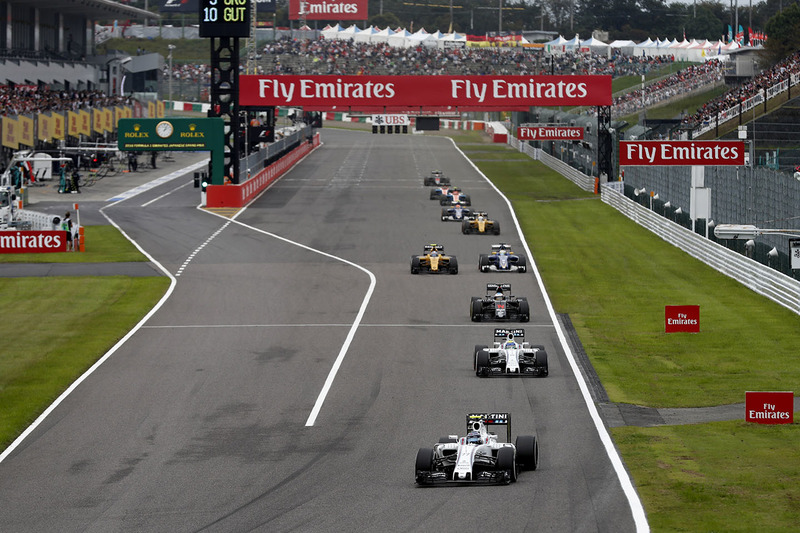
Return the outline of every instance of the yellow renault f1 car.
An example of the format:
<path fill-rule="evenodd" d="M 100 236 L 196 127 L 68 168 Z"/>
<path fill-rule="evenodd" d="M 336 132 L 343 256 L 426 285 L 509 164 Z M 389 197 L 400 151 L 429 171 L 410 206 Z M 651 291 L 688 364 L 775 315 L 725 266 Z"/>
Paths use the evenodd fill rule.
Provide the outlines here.
<path fill-rule="evenodd" d="M 489 219 L 486 212 L 475 212 L 470 216 L 462 221 L 462 234 L 471 234 L 475 233 L 482 234 L 487 234 L 500 235 L 500 227 L 499 222 Z"/>
<path fill-rule="evenodd" d="M 421 255 L 414 255 L 411 259 L 411 274 L 417 274 L 421 272 L 458 274 L 458 265 L 456 256 L 448 255 L 444 254 L 444 249 L 442 245 L 436 244 L 430 244 L 424 246 L 424 253 Z"/>

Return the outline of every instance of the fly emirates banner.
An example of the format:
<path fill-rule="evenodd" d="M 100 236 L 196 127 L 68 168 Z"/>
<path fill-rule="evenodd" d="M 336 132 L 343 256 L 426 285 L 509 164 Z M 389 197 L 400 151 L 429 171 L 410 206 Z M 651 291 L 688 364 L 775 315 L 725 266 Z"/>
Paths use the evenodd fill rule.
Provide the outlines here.
<path fill-rule="evenodd" d="M 328 110 L 352 108 L 411 109 L 423 107 L 436 108 L 526 110 L 531 106 L 611 106 L 611 76 L 369 76 L 299 75 L 271 76 L 240 75 L 239 103 L 243 106 L 303 107 L 307 110 Z"/>

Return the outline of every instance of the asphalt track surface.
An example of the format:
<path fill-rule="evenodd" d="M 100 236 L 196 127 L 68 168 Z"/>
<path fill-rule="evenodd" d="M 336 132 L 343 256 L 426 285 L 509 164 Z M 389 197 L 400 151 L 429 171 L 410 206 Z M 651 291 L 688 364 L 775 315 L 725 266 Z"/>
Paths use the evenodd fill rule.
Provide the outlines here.
<path fill-rule="evenodd" d="M 197 209 L 198 193 L 180 178 L 104 209 L 104 213 L 177 280 L 165 304 L 88 376 L 0 463 L 0 529 L 11 531 L 453 531 L 489 526 L 500 531 L 635 531 L 634 512 L 586 405 L 533 274 L 485 274 L 477 271 L 478 256 L 499 240 L 521 247 L 507 204 L 446 138 L 325 130 L 323 145 L 232 221 Z M 430 447 L 442 436 L 465 431 L 465 414 L 472 411 L 510 412 L 513 436 L 535 434 L 540 441 L 540 469 L 522 473 L 517 483 L 508 486 L 419 488 L 414 483 L 414 460 L 419 447 Z M 479 379 L 472 370 L 472 346 L 491 343 L 494 324 L 469 322 L 469 296 L 484 294 L 486 282 L 509 281 L 515 294 L 529 297 L 533 317 L 524 326 L 528 339 L 547 348 L 550 371 L 548 378 Z M 439 221 L 439 203 L 430 200 L 421 178 L 434 169 L 441 169 L 472 196 L 473 204 L 501 222 L 501 237 L 461 235 L 459 224 Z M 409 258 L 429 242 L 440 243 L 460 260 L 459 275 L 410 275 Z"/>

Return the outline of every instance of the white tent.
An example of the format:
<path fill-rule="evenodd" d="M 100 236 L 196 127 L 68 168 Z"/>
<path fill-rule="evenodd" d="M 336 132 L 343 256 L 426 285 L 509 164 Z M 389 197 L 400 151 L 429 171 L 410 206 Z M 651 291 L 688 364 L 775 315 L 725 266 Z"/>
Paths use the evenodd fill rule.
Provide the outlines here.
<path fill-rule="evenodd" d="M 565 51 L 565 47 L 564 46 L 567 41 L 563 36 L 559 35 L 557 38 L 549 42 L 545 43 L 545 49 L 550 53 L 561 53 Z"/>
<path fill-rule="evenodd" d="M 577 33 L 574 38 L 564 43 L 565 50 L 577 51 L 580 47 L 581 43 L 580 37 Z"/>
<path fill-rule="evenodd" d="M 388 27 L 383 30 L 378 31 L 370 36 L 370 42 L 377 43 L 384 43 L 388 42 L 389 37 L 396 33 Z"/>
<path fill-rule="evenodd" d="M 389 45 L 393 47 L 404 48 L 411 46 L 410 37 L 413 35 L 405 29 L 400 29 L 388 37 L 387 41 Z"/>
<path fill-rule="evenodd" d="M 324 28 L 321 32 L 322 37 L 328 40 L 332 40 L 338 38 L 339 33 L 345 29 L 337 23 L 334 27 L 329 25 Z"/>
<path fill-rule="evenodd" d="M 415 47 L 420 45 L 428 47 L 433 47 L 437 46 L 438 37 L 434 34 L 429 33 L 423 28 L 414 33 L 407 39 L 408 47 Z"/>
<path fill-rule="evenodd" d="M 466 35 L 459 34 L 454 32 L 455 33 L 446 34 L 439 38 L 437 45 L 440 48 L 461 48 L 466 46 L 467 40 Z"/>
<path fill-rule="evenodd" d="M 337 34 L 336 38 L 340 40 L 353 40 L 356 35 L 362 31 L 354 24 L 349 27 L 341 31 Z"/>
<path fill-rule="evenodd" d="M 606 55 L 610 50 L 610 45 L 593 37 L 588 39 L 581 42 L 580 45 L 581 48 L 589 48 L 591 52 L 597 53 L 602 55 Z"/>
<path fill-rule="evenodd" d="M 367 43 L 371 41 L 371 36 L 378 32 L 378 30 L 372 26 L 360 31 L 353 37 L 353 41 L 361 43 Z"/>

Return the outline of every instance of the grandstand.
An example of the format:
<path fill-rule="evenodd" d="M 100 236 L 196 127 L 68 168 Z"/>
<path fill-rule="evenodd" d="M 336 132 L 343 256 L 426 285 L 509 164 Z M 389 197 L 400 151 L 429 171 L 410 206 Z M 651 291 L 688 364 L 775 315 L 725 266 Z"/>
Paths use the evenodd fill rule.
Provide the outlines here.
<path fill-rule="evenodd" d="M 144 10 L 128 6 L 109 0 L 26 0 L 4 2 L 5 15 L 0 22 L 0 43 L 4 44 L 0 49 L 0 84 L 46 86 L 53 89 L 82 90 L 109 89 L 102 84 L 108 83 L 106 75 L 108 71 L 107 58 L 96 56 L 95 28 L 99 20 L 116 19 L 158 20 L 159 16 Z"/>

